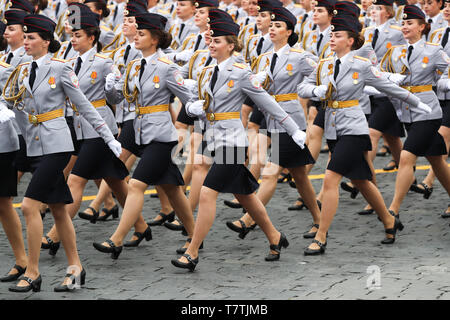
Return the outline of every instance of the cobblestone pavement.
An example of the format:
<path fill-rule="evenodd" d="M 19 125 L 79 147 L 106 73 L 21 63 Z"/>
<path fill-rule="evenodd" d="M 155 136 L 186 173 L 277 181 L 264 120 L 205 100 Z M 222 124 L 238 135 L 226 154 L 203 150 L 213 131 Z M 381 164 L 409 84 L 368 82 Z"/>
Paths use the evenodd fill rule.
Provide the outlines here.
<path fill-rule="evenodd" d="M 268 204 L 267 209 L 275 226 L 287 235 L 291 246 L 282 251 L 280 261 L 270 263 L 263 260 L 268 251 L 268 244 L 260 228 L 250 233 L 244 241 L 226 227 L 225 222 L 239 217 L 242 211 L 226 207 L 222 200 L 231 199 L 230 195 L 219 195 L 216 220 L 205 241 L 205 248 L 200 253 L 200 262 L 193 274 L 171 266 L 170 260 L 177 257 L 175 249 L 183 245 L 185 238 L 178 232 L 171 231 L 161 226 L 152 228 L 153 241 L 144 242 L 137 248 L 125 249 L 117 261 L 110 260 L 109 255 L 100 253 L 93 248 L 92 242 L 105 240 L 110 236 L 119 221 L 100 222 L 92 224 L 77 217 L 74 221 L 79 252 L 87 274 L 87 281 L 84 289 L 71 294 L 55 294 L 52 289 L 62 280 L 67 263 L 62 247 L 55 258 L 42 250 L 40 268 L 43 279 L 42 291 L 38 293 L 16 294 L 7 291 L 9 284 L 0 284 L 0 299 L 450 299 L 450 221 L 440 217 L 440 213 L 447 208 L 448 197 L 441 185 L 437 182 L 430 200 L 424 200 L 421 195 L 409 192 L 401 209 L 401 219 L 405 226 L 393 246 L 380 245 L 380 241 L 384 236 L 382 224 L 373 216 L 360 216 L 354 213 L 363 207 L 361 194 L 355 199 L 350 199 L 349 194 L 342 191 L 338 211 L 330 230 L 326 255 L 315 257 L 304 257 L 303 251 L 311 241 L 302 238 L 302 233 L 309 229 L 311 221 L 308 211 L 288 211 L 287 207 L 293 203 L 298 196 L 297 192 L 286 184 L 280 184 L 272 201 Z M 15 262 L 4 232 L 0 232 L 0 272 L 5 274 Z M 393 195 L 396 173 L 380 173 L 378 177 L 379 185 L 385 201 L 389 204 Z M 144 210 L 146 221 L 157 214 L 159 207 L 159 200 L 146 195 Z M 322 174 L 326 163 L 326 156 L 322 154 L 312 174 Z M 23 195 L 30 177 L 26 175 L 20 185 L 19 194 Z M 374 167 L 382 168 L 389 159 L 377 157 Z M 84 195 L 94 195 L 97 189 L 91 181 Z M 48 231 L 53 221 L 50 214 L 44 220 L 44 230 Z M 315 177 L 313 183 L 316 191 L 320 190 L 322 179 Z M 426 174 L 427 170 L 417 170 L 416 175 L 419 182 Z M 369 289 L 367 285 L 373 279 L 378 279 L 373 286 Z M 418 166 L 427 164 L 424 159 L 420 159 Z M 89 202 L 82 202 L 82 209 L 86 208 Z"/>

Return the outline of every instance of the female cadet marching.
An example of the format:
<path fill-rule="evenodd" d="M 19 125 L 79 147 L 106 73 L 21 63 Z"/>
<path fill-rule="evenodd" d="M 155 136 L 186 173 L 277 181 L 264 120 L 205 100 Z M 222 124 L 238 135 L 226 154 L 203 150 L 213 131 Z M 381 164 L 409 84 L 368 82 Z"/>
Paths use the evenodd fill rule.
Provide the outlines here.
<path fill-rule="evenodd" d="M 68 260 L 68 264 L 74 268 L 65 276 L 62 284 L 54 289 L 56 291 L 69 291 L 74 289 L 75 277 L 80 281 L 76 283 L 84 284 L 86 272 L 82 266 L 77 252 L 75 232 L 65 205 L 72 202 L 72 197 L 64 178 L 63 171 L 69 161 L 73 147 L 69 129 L 64 117 L 66 96 L 76 105 L 79 111 L 108 144 L 118 156 L 121 150 L 120 145 L 115 139 L 104 121 L 82 93 L 78 85 L 78 80 L 72 68 L 65 61 L 51 58 L 51 54 L 59 49 L 60 43 L 53 38 L 55 23 L 45 16 L 32 14 L 24 18 L 25 41 L 24 45 L 28 55 L 33 56 L 33 61 L 17 67 L 8 79 L 3 96 L 9 105 L 23 109 L 28 115 L 26 130 L 27 155 L 30 159 L 33 175 L 27 189 L 22 203 L 22 207 L 27 227 L 28 253 L 28 265 L 25 273 L 16 286 L 8 288 L 15 292 L 40 291 L 42 280 L 38 267 L 43 226 L 39 211 L 40 202 L 47 203 L 52 211 Z"/>
<path fill-rule="evenodd" d="M 193 216 L 188 201 L 181 188 L 184 183 L 181 174 L 172 160 L 172 149 L 177 145 L 177 134 L 171 119 L 169 108 L 169 101 L 172 93 L 179 97 L 182 103 L 186 103 L 192 96 L 183 82 L 183 78 L 176 64 L 165 57 L 161 49 L 165 49 L 170 45 L 171 37 L 164 29 L 168 19 L 158 14 L 146 13 L 135 17 L 138 31 L 135 40 L 136 49 L 141 50 L 143 58 L 134 60 L 128 64 L 127 70 L 118 83 L 114 74 L 108 75 L 105 88 L 108 100 L 114 103 L 118 103 L 125 99 L 131 103 L 135 103 L 136 117 L 134 123 L 136 142 L 141 148 L 141 158 L 128 185 L 128 195 L 119 225 L 114 234 L 105 243 L 93 243 L 94 247 L 101 252 L 110 253 L 113 259 L 117 259 L 121 253 L 123 240 L 133 225 L 141 218 L 144 199 L 144 192 L 150 184 L 161 186 L 168 196 L 172 206 L 183 223 L 189 235 L 192 235 L 194 224 Z M 145 237 L 147 241 L 151 239 L 151 230 L 144 221 L 141 226 L 146 228 L 139 239 L 139 243 Z"/>
<path fill-rule="evenodd" d="M 208 142 L 208 149 L 214 155 L 214 162 L 206 177 L 201 190 L 199 209 L 193 238 L 186 251 L 180 259 L 171 261 L 174 266 L 194 270 L 199 260 L 198 251 L 214 220 L 217 197 L 220 192 L 232 193 L 247 210 L 265 233 L 269 241 L 271 250 L 266 260 L 271 261 L 279 259 L 281 248 L 289 246 L 285 235 L 276 230 L 272 224 L 262 203 L 254 193 L 258 184 L 244 164 L 248 142 L 240 116 L 240 111 L 242 103 L 247 95 L 262 109 L 272 115 L 293 138 L 296 144 L 303 146 L 305 135 L 290 116 L 275 102 L 261 86 L 260 82 L 251 72 L 247 65 L 236 63 L 236 58 L 232 55 L 235 50 L 240 51 L 241 47 L 238 41 L 239 26 L 229 20 L 219 19 L 210 23 L 212 41 L 210 45 L 211 55 L 216 59 L 218 64 L 204 71 L 208 81 L 204 86 L 198 88 L 206 90 L 200 95 L 205 97 L 207 101 L 194 99 L 186 106 L 188 115 L 200 117 L 206 121 L 207 125 L 206 137 Z"/>
<path fill-rule="evenodd" d="M 406 101 L 412 108 L 430 110 L 419 99 L 406 90 L 382 77 L 380 72 L 373 66 L 368 59 L 357 56 L 354 52 L 362 46 L 365 40 L 360 36 L 361 26 L 356 16 L 344 14 L 340 11 L 332 20 L 332 36 L 330 42 L 331 49 L 335 52 L 333 57 L 321 60 L 315 71 L 298 87 L 300 96 L 307 98 L 315 96 L 327 101 L 327 108 L 325 114 L 325 134 L 331 153 L 331 157 L 327 167 L 323 184 L 323 198 L 319 229 L 312 244 L 304 251 L 304 255 L 324 254 L 327 243 L 327 233 L 338 206 L 339 190 L 339 183 L 343 176 L 349 177 L 378 214 L 384 225 L 386 236 L 382 244 L 394 243 L 397 229 L 403 229 L 401 222 L 389 214 L 379 190 L 370 181 L 372 173 L 368 164 L 367 153 L 371 148 L 368 125 L 359 100 L 366 85 L 373 86 L 382 92 Z"/>
<path fill-rule="evenodd" d="M 104 179 L 112 189 L 122 208 L 127 194 L 127 185 L 124 179 L 128 174 L 123 162 L 115 156 L 100 136 L 78 110 L 77 105 L 69 101 L 70 106 L 74 111 L 74 125 L 80 146 L 76 161 L 67 181 L 74 202 L 67 206 L 68 215 L 73 218 L 80 208 L 83 192 L 88 180 Z M 113 134 L 117 136 L 118 130 L 112 110 L 106 103 L 104 88 L 106 75 L 111 73 L 113 64 L 111 59 L 97 53 L 102 50 L 99 41 L 100 32 L 98 15 L 94 13 L 84 4 L 74 3 L 69 6 L 70 11 L 75 7 L 79 9 L 80 18 L 72 28 L 72 39 L 73 47 L 80 55 L 70 61 L 79 81 L 79 87 L 86 97 L 96 109 Z M 59 235 L 54 225 L 43 240 L 42 248 L 49 248 L 50 255 L 55 255 L 59 247 Z M 90 217 L 93 223 L 98 217 L 98 213 Z"/>
<path fill-rule="evenodd" d="M 306 118 L 302 107 L 298 100 L 297 87 L 315 68 L 317 59 L 314 55 L 301 49 L 295 49 L 291 47 L 297 43 L 298 37 L 293 31 L 296 24 L 296 18 L 286 9 L 282 7 L 272 7 L 271 25 L 269 30 L 274 47 L 271 51 L 265 54 L 258 61 L 262 68 L 264 74 L 266 71 L 270 82 L 266 90 L 271 94 L 289 116 L 294 120 L 301 130 L 306 131 Z M 269 160 L 262 172 L 262 181 L 257 194 L 262 203 L 266 205 L 274 194 L 277 184 L 277 178 L 283 168 L 287 168 L 295 181 L 298 191 L 313 217 L 313 226 L 309 232 L 313 238 L 319 226 L 319 216 L 320 212 L 314 190 L 306 172 L 306 165 L 315 163 L 307 146 L 303 147 L 298 146 L 295 142 L 271 116 L 266 111 L 265 116 L 269 133 L 274 144 Z M 226 222 L 229 228 L 239 233 L 240 238 L 244 238 L 249 229 L 254 223 L 247 213 L 235 223 Z"/>
<path fill-rule="evenodd" d="M 407 77 L 400 84 L 421 100 L 427 103 L 432 109 L 430 113 L 420 113 L 408 104 L 396 101 L 396 106 L 407 131 L 408 135 L 404 143 L 400 157 L 399 170 L 397 174 L 394 197 L 389 208 L 394 214 L 398 215 L 401 204 L 414 179 L 413 168 L 419 156 L 424 156 L 430 163 L 436 176 L 450 196 L 450 170 L 443 156 L 448 152 L 444 139 L 438 131 L 442 123 L 442 110 L 437 97 L 432 88 L 437 70 L 444 73 L 449 65 L 450 59 L 440 45 L 427 42 L 421 38 L 429 32 L 429 24 L 425 22 L 425 15 L 417 6 L 407 5 L 404 9 L 402 25 L 402 32 L 408 44 L 391 48 L 388 52 L 383 66 L 388 72 L 399 73 Z"/>

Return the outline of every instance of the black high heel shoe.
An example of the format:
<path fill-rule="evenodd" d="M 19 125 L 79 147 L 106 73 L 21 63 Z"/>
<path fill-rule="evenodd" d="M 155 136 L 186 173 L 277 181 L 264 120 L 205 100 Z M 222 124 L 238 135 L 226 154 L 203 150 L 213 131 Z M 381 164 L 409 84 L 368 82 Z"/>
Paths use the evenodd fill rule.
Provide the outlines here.
<path fill-rule="evenodd" d="M 281 174 L 280 172 L 281 178 L 278 178 L 277 183 L 281 183 L 288 182 L 292 181 L 292 177 L 290 173 L 285 173 L 281 172 Z"/>
<path fill-rule="evenodd" d="M 44 211 L 40 211 L 40 213 L 42 220 L 45 218 L 46 214 L 51 212 L 52 211 L 48 208 L 47 207 Z"/>
<path fill-rule="evenodd" d="M 359 190 L 355 187 L 353 187 L 349 186 L 347 182 L 341 182 L 341 184 L 340 185 L 343 190 L 348 192 L 352 195 L 349 196 L 353 199 L 355 199 L 358 194 L 359 194 Z"/>
<path fill-rule="evenodd" d="M 316 243 L 319 247 L 319 249 L 310 249 L 309 247 L 304 250 L 304 254 L 305 256 L 312 255 L 319 255 L 325 253 L 326 245 L 327 247 L 327 242 L 323 243 L 315 239 L 311 242 L 314 243 Z"/>
<path fill-rule="evenodd" d="M 308 209 L 307 208 L 301 197 L 300 196 L 297 200 L 297 201 L 302 203 L 303 204 L 299 205 L 296 204 L 292 206 L 288 207 L 289 212 L 290 211 L 297 210 L 303 210 L 303 208 L 304 208 Z"/>
<path fill-rule="evenodd" d="M 163 225 L 166 221 L 171 222 L 173 222 L 175 219 L 175 211 L 173 211 L 168 214 L 165 214 L 161 212 L 158 213 L 161 218 L 162 219 L 155 220 L 157 219 L 153 219 L 146 223 L 150 226 L 156 226 Z"/>
<path fill-rule="evenodd" d="M 200 257 L 198 257 L 194 259 L 188 254 L 183 254 L 182 256 L 186 257 L 186 258 L 188 261 L 188 263 L 184 263 L 179 261 L 174 259 L 170 261 L 175 267 L 188 269 L 192 272 L 194 271 L 197 264 L 198 264 L 199 258 Z"/>
<path fill-rule="evenodd" d="M 241 225 L 241 227 L 236 226 L 233 222 L 229 221 L 226 222 L 227 227 L 232 230 L 238 233 L 240 234 L 238 235 L 240 239 L 244 239 L 248 233 L 256 228 L 257 224 L 255 223 L 252 225 L 248 227 L 245 224 L 240 218 L 238 221 Z"/>
<path fill-rule="evenodd" d="M 450 204 L 449 203 L 447 210 L 442 213 L 441 216 L 443 218 L 450 218 L 450 212 L 448 212 L 446 211 L 450 208 Z"/>
<path fill-rule="evenodd" d="M 183 248 L 183 247 L 178 249 L 175 251 L 179 254 L 184 254 L 186 252 L 187 248 Z M 188 238 L 186 241 L 190 243 L 191 243 L 192 239 L 193 238 Z M 203 249 L 203 242 L 202 242 L 199 248 L 199 249 Z"/>
<path fill-rule="evenodd" d="M 152 233 L 150 227 L 148 226 L 146 230 L 142 233 L 138 232 L 134 232 L 134 236 L 138 237 L 139 238 L 135 240 L 131 240 L 124 243 L 124 247 L 137 247 L 144 238 L 145 238 L 146 241 L 148 241 L 152 240 Z"/>
<path fill-rule="evenodd" d="M 0 279 L 0 282 L 9 282 L 16 281 L 19 277 L 25 273 L 26 269 L 26 267 L 24 268 L 16 264 L 13 268 L 17 270 L 19 272 L 15 274 L 8 274 Z"/>
<path fill-rule="evenodd" d="M 88 207 L 87 209 L 91 210 L 93 214 L 91 215 L 88 214 L 84 212 L 80 212 L 79 211 L 78 216 L 83 219 L 88 220 L 92 223 L 95 224 L 97 220 L 99 217 L 99 212 L 92 208 L 93 207 Z"/>
<path fill-rule="evenodd" d="M 108 243 L 109 247 L 107 246 L 105 246 L 101 243 L 93 243 L 94 248 L 101 252 L 106 253 L 111 253 L 111 258 L 115 260 L 118 259 L 119 256 L 122 251 L 123 247 L 124 246 L 116 246 L 112 240 L 109 239 L 104 242 Z"/>
<path fill-rule="evenodd" d="M 398 166 L 396 162 L 394 161 L 396 160 L 391 159 L 385 167 L 383 167 L 383 171 L 390 171 L 396 169 L 398 169 Z"/>
<path fill-rule="evenodd" d="M 424 199 L 429 199 L 433 191 L 433 187 L 430 187 L 426 184 L 422 182 L 418 184 L 412 184 L 410 188 L 410 190 L 415 192 L 418 193 L 423 194 Z M 424 188 L 420 188 L 419 185 L 423 187 Z"/>
<path fill-rule="evenodd" d="M 376 156 L 379 156 L 384 157 L 388 155 L 389 154 L 391 154 L 391 152 L 388 146 L 384 145 L 379 149 L 381 150 L 382 147 L 383 149 L 384 147 L 385 151 L 379 151 L 376 153 Z"/>
<path fill-rule="evenodd" d="M 112 216 L 112 220 L 117 219 L 119 216 L 119 208 L 116 204 L 114 207 L 109 210 L 103 207 L 101 211 L 105 213 L 103 216 L 99 216 L 97 219 L 97 221 L 107 221 L 107 219 L 111 216 Z"/>
<path fill-rule="evenodd" d="M 28 292 L 31 290 L 34 292 L 40 292 L 42 281 L 41 275 L 40 275 L 34 280 L 24 275 L 18 278 L 19 282 L 22 280 L 24 280 L 28 282 L 28 284 L 29 285 L 20 287 L 16 285 L 11 287 L 9 287 L 8 291 L 22 293 Z"/>
<path fill-rule="evenodd" d="M 65 277 L 67 278 L 71 278 L 72 280 L 72 285 L 68 285 L 64 284 L 65 285 L 60 285 L 54 288 L 54 292 L 71 292 L 75 290 L 81 288 L 79 287 L 85 284 L 85 282 L 86 272 L 84 268 L 78 276 L 76 276 L 73 274 L 66 274 Z"/>
<path fill-rule="evenodd" d="M 277 252 L 276 254 L 271 253 L 267 256 L 265 258 L 266 261 L 275 261 L 280 259 L 280 256 L 281 248 L 287 248 L 289 245 L 289 243 L 286 237 L 283 233 L 281 233 L 279 243 L 275 245 L 276 244 L 271 244 L 270 246 L 270 250 Z"/>
<path fill-rule="evenodd" d="M 391 238 L 387 238 L 387 237 L 380 242 L 383 244 L 393 244 L 395 241 L 395 237 L 397 230 L 398 230 L 402 231 L 404 228 L 403 224 L 401 223 L 399 219 L 394 216 L 395 218 L 395 220 L 394 227 L 390 229 L 385 229 L 385 233 L 388 234 L 393 235 L 393 237 Z"/>
<path fill-rule="evenodd" d="M 234 201 L 224 200 L 224 204 L 229 207 L 235 209 L 241 209 L 242 207 L 243 206 L 239 203 L 233 202 Z"/>
<path fill-rule="evenodd" d="M 45 243 L 41 242 L 41 248 L 44 249 L 49 249 L 49 254 L 53 256 L 55 256 L 57 253 L 60 247 L 60 242 L 54 242 L 50 237 L 46 236 L 45 237 L 48 243 Z"/>
<path fill-rule="evenodd" d="M 317 231 L 315 232 L 308 232 L 310 231 L 307 232 L 303 234 L 303 238 L 308 239 L 315 238 L 315 237 L 317 233 Z M 319 229 L 319 224 L 313 224 L 312 227 L 316 227 L 314 228 Z"/>

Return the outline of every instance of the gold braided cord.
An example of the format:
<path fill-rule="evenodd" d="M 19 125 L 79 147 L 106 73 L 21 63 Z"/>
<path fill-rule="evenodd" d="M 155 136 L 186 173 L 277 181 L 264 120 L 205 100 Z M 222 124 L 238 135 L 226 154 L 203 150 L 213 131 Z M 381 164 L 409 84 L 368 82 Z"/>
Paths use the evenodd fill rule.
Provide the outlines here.
<path fill-rule="evenodd" d="M 3 96 L 3 97 L 7 102 L 11 102 L 14 101 L 14 106 L 23 101 L 24 97 L 25 90 L 25 86 L 22 85 L 20 88 L 17 88 L 19 75 L 20 75 L 21 65 L 20 65 L 14 69 L 7 80 L 2 92 Z M 9 87 L 8 96 L 7 93 L 7 88 Z M 17 95 L 15 92 L 18 91 Z"/>
<path fill-rule="evenodd" d="M 128 82 L 130 74 L 132 67 L 137 60 L 134 60 L 130 62 L 127 67 L 125 77 L 123 88 L 123 94 L 128 103 L 131 104 L 135 102 L 137 100 L 138 92 L 137 88 L 135 87 L 132 93 L 130 94 L 128 89 Z"/>
<path fill-rule="evenodd" d="M 117 34 L 111 42 L 104 47 L 103 46 L 102 52 L 105 53 L 110 53 L 114 51 L 116 43 L 118 42 L 121 36 L 120 32 L 119 34 Z M 120 46 L 119 47 L 120 49 Z M 111 48 L 113 49 L 110 49 Z"/>
<path fill-rule="evenodd" d="M 210 66 L 204 68 L 203 69 L 198 79 L 198 94 L 199 100 L 205 100 L 205 102 L 203 106 L 203 109 L 206 110 L 209 108 L 210 101 L 210 97 L 208 93 L 207 92 L 203 98 L 202 89 L 201 91 L 202 87 L 203 78 L 205 77 L 206 73 L 207 70 L 210 69 Z"/>

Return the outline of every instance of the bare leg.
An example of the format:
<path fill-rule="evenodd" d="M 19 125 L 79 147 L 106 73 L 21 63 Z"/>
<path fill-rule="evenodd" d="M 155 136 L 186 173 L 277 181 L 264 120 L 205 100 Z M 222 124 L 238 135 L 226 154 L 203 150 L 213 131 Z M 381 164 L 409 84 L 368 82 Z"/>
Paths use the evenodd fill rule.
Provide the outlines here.
<path fill-rule="evenodd" d="M 249 115 L 251 111 L 252 113 L 253 108 L 245 104 L 243 104 L 241 110 L 241 118 L 244 128 L 247 128 L 247 126 L 249 122 Z"/>
<path fill-rule="evenodd" d="M 189 199 L 190 205 L 193 213 L 197 207 L 199 203 L 200 193 L 204 180 L 208 172 L 211 165 L 212 159 L 201 155 L 196 153 L 194 160 L 195 160 L 193 168 L 193 171 L 191 187 L 188 199 Z"/>
<path fill-rule="evenodd" d="M 417 158 L 418 157 L 406 150 L 402 150 L 400 158 L 399 167 L 396 179 L 395 190 L 394 197 L 389 209 L 393 211 L 398 214 L 401 204 L 410 187 L 414 180 L 414 172 L 413 168 L 416 163 Z"/>

